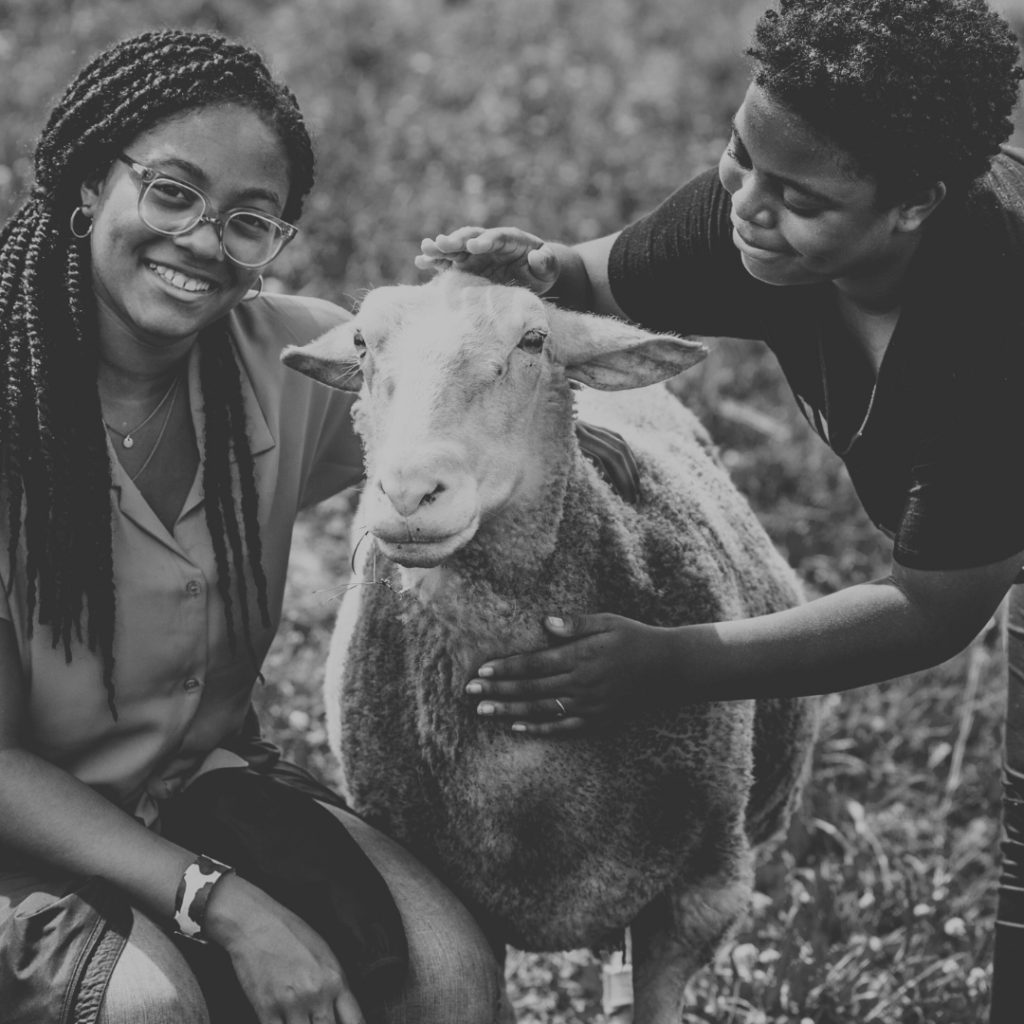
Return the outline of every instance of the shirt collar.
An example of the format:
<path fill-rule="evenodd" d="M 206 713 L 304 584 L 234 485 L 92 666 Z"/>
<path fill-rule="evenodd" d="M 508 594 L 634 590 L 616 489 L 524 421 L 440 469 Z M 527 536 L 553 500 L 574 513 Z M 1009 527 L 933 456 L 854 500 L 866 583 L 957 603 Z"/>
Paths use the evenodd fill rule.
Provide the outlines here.
<path fill-rule="evenodd" d="M 155 539 L 180 554 L 184 553 L 173 537 L 165 528 L 121 465 L 108 435 L 107 439 L 112 468 L 112 487 L 118 492 L 118 508 L 122 514 Z M 242 397 L 245 410 L 251 452 L 254 459 L 276 448 L 276 441 L 271 431 L 267 418 L 243 359 L 238 359 Z M 196 440 L 202 454 L 205 420 L 199 370 L 200 351 L 197 343 L 189 352 L 187 368 L 188 393 Z M 200 464 L 188 496 L 178 517 L 179 521 L 196 509 L 203 502 L 202 469 Z"/>

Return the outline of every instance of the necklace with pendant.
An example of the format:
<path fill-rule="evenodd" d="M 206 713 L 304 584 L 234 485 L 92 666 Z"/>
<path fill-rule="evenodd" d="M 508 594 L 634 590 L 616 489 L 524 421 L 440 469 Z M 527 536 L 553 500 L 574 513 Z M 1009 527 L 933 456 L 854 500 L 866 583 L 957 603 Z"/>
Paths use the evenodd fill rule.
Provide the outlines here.
<path fill-rule="evenodd" d="M 177 379 L 172 390 L 171 399 L 165 419 L 149 454 L 142 465 L 135 473 L 130 476 L 130 480 L 134 482 L 140 477 L 152 461 L 156 452 L 160 445 L 168 426 L 173 412 L 176 399 L 177 387 Z"/>
<path fill-rule="evenodd" d="M 153 419 L 177 387 L 180 379 L 180 374 L 176 374 L 174 379 L 157 405 L 147 417 L 134 428 L 127 432 L 122 431 L 108 423 L 104 420 L 105 426 L 111 431 L 123 438 L 122 443 L 124 448 L 129 449 L 133 447 L 135 442 L 132 436 L 140 430 Z"/>

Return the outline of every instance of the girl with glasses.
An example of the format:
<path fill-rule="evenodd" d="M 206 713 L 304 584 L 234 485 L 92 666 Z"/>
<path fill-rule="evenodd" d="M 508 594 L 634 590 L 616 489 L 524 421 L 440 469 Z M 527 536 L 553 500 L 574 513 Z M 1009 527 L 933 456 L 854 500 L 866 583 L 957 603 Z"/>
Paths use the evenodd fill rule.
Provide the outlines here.
<path fill-rule="evenodd" d="M 51 113 L 36 150 L 36 180 L 31 195 L 0 233 L 0 973 L 0 1015 L 5 1021 L 296 1022 L 488 1021 L 500 1010 L 501 971 L 478 927 L 451 894 L 408 854 L 344 810 L 342 802 L 259 740 L 249 696 L 279 621 L 292 528 L 297 510 L 355 483 L 362 477 L 361 451 L 350 425 L 350 399 L 283 368 L 277 356 L 285 344 L 311 341 L 348 315 L 325 301 L 260 295 L 260 272 L 290 240 L 314 176 L 312 146 L 296 102 L 252 50 L 218 36 L 169 30 L 134 37 L 102 53 L 78 75 Z"/>

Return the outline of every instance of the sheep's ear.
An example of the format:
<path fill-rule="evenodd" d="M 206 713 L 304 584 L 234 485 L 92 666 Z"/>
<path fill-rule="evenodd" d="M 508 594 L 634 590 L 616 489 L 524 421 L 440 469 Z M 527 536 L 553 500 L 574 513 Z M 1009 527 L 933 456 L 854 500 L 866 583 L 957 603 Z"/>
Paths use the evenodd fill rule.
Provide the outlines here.
<path fill-rule="evenodd" d="M 353 340 L 355 332 L 352 322 L 348 321 L 339 325 L 312 342 L 304 346 L 290 345 L 283 350 L 281 358 L 285 365 L 329 386 L 347 392 L 359 392 L 363 384 L 363 376 Z"/>
<path fill-rule="evenodd" d="M 565 367 L 567 376 L 600 390 L 620 390 L 643 387 L 666 379 L 700 362 L 707 354 L 707 348 L 701 343 L 671 335 L 656 335 L 612 317 L 603 317 L 564 310 L 549 306 L 548 315 L 551 328 L 549 347 L 550 357 Z"/>

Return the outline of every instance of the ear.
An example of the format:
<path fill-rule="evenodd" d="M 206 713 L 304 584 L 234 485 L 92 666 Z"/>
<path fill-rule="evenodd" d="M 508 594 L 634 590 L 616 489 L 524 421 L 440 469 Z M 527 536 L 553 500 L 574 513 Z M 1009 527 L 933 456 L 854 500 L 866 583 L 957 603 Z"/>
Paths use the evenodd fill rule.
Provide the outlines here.
<path fill-rule="evenodd" d="M 548 315 L 551 331 L 549 350 L 552 359 L 565 367 L 567 376 L 600 390 L 622 390 L 647 386 L 669 378 L 701 361 L 708 353 L 702 343 L 672 335 L 656 335 L 617 319 L 574 312 L 549 306 Z"/>
<path fill-rule="evenodd" d="M 919 189 L 899 204 L 897 212 L 897 230 L 904 233 L 912 232 L 918 230 L 931 214 L 935 211 L 945 198 L 947 191 L 944 182 L 938 181 L 927 187 Z"/>
<path fill-rule="evenodd" d="M 291 345 L 285 348 L 281 356 L 282 362 L 289 367 L 322 383 L 342 391 L 358 393 L 363 386 L 363 376 L 353 340 L 355 331 L 351 321 L 339 325 L 309 344 L 302 346 Z"/>
<path fill-rule="evenodd" d="M 93 215 L 101 196 L 107 175 L 95 175 L 83 181 L 80 187 L 80 197 L 81 205 L 87 214 Z"/>

